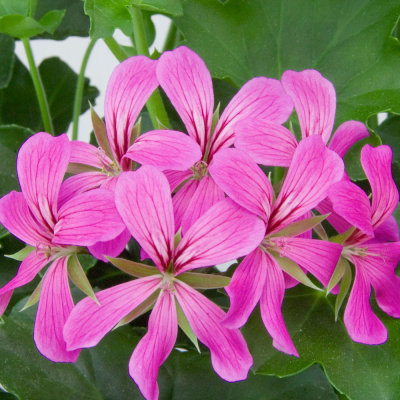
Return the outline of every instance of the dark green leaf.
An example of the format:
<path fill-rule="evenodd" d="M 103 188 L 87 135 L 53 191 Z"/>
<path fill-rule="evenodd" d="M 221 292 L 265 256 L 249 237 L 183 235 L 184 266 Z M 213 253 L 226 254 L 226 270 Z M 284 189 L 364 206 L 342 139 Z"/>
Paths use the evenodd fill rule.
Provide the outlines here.
<path fill-rule="evenodd" d="M 111 3 L 106 0 L 85 0 L 85 4 L 84 8 L 85 12 L 90 18 L 90 34 L 91 38 L 107 38 L 113 35 L 116 28 L 120 29 L 124 34 L 128 36 L 132 35 L 133 30 L 132 21 L 132 16 L 128 9 L 129 6 L 135 5 L 143 10 L 148 11 L 173 15 L 182 15 L 182 7 L 179 0 L 115 0 Z M 150 30 L 147 29 L 148 39 L 151 43 L 151 37 L 149 37 Z M 146 28 L 149 28 L 148 23 Z"/>
<path fill-rule="evenodd" d="M 281 376 L 291 375 L 303 370 L 314 363 L 320 363 L 323 367 L 329 380 L 339 391 L 345 393 L 351 400 L 363 400 L 368 399 L 381 400 L 396 400 L 400 391 L 400 321 L 385 315 L 374 307 L 374 309 L 389 331 L 389 339 L 385 344 L 378 346 L 371 346 L 359 344 L 352 341 L 348 335 L 341 317 L 335 323 L 334 316 L 334 304 L 335 296 L 330 295 L 326 298 L 323 293 L 318 293 L 300 285 L 297 287 L 286 291 L 282 312 L 290 335 L 299 353 L 299 358 L 286 355 L 274 349 L 259 315 L 259 308 L 254 312 L 243 331 L 254 358 L 254 369 L 257 373 Z"/>
<path fill-rule="evenodd" d="M 88 254 L 79 254 L 78 257 L 80 263 L 82 267 L 86 274 L 91 268 L 92 268 L 96 265 L 98 260 L 92 256 Z"/>
<path fill-rule="evenodd" d="M 62 10 L 66 10 L 65 16 L 53 35 L 45 33 L 39 37 L 41 38 L 47 38 L 51 39 L 62 40 L 70 36 L 82 36 L 84 37 L 89 35 L 89 29 L 90 21 L 88 16 L 84 14 L 83 5 L 82 0 L 39 0 L 37 6 L 35 16 L 36 20 L 42 18 L 47 12 L 55 9 Z"/>
<path fill-rule="evenodd" d="M 1 89 L 7 86 L 11 78 L 14 62 L 14 39 L 9 36 L 4 34 L 0 34 L 0 89 Z"/>
<path fill-rule="evenodd" d="M 28 139 L 33 133 L 31 130 L 17 125 L 0 125 L 0 198 L 12 190 L 20 190 L 19 187 L 16 170 L 16 160 L 18 151 L 24 141 Z"/>
<path fill-rule="evenodd" d="M 16 57 L 12 78 L 8 86 L 4 89 L 0 91 L 0 122 L 3 124 L 16 124 L 25 126 L 36 132 L 40 131 L 44 129 L 36 95 L 29 72 L 23 64 Z M 39 69 L 46 92 L 54 127 L 57 134 L 66 132 L 72 119 L 74 98 L 77 79 L 76 73 L 65 63 L 56 57 L 44 60 L 40 65 Z M 95 105 L 95 99 L 99 93 L 95 87 L 89 85 L 89 78 L 85 80 L 81 113 L 85 112 L 89 107 L 89 101 Z"/>
<path fill-rule="evenodd" d="M 400 116 L 396 115 L 390 115 L 386 120 L 382 122 L 382 124 L 377 127 L 375 131 L 381 137 L 382 143 L 391 146 L 393 153 L 393 161 L 397 161 L 400 162 Z"/>
<path fill-rule="evenodd" d="M 194 50 L 204 59 L 213 77 L 229 79 L 239 87 L 254 76 L 265 76 L 279 79 L 284 71 L 289 69 L 299 71 L 309 68 L 317 69 L 334 84 L 337 96 L 336 126 L 345 121 L 352 119 L 366 122 L 370 115 L 389 110 L 400 113 L 400 81 L 397 74 L 400 69 L 400 43 L 391 36 L 400 12 L 400 3 L 396 0 L 356 0 L 348 2 L 325 0 L 307 0 L 300 2 L 293 0 L 232 0 L 225 2 L 217 0 L 185 0 L 183 4 L 184 16 L 173 19 L 186 38 L 185 44 Z M 362 179 L 363 173 L 357 163 L 358 154 L 347 159 L 352 162 L 348 167 L 351 178 Z"/>

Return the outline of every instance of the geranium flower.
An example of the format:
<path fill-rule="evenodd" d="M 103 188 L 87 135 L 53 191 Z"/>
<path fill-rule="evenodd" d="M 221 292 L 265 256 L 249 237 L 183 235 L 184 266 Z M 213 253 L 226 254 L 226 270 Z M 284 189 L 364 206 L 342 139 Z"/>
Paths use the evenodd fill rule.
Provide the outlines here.
<path fill-rule="evenodd" d="M 224 380 L 233 381 L 245 379 L 253 361 L 243 337 L 238 329 L 227 329 L 218 324 L 226 315 L 220 308 L 185 282 L 185 272 L 191 269 L 218 264 L 250 253 L 263 238 L 264 229 L 262 221 L 229 199 L 218 202 L 197 220 L 177 246 L 174 245 L 174 217 L 169 184 L 164 175 L 153 167 L 143 166 L 136 172 L 126 172 L 121 175 L 116 186 L 116 203 L 119 211 L 131 233 L 154 262 L 157 268 L 138 265 L 140 270 L 152 271 L 137 276 L 151 275 L 97 293 L 101 307 L 89 298 L 82 300 L 73 310 L 64 329 L 64 335 L 69 350 L 93 346 L 124 317 L 159 290 L 159 294 L 142 310 L 156 302 L 149 319 L 148 331 L 136 347 L 129 363 L 129 371 L 146 399 L 158 399 L 157 373 L 160 367 L 174 347 L 177 334 L 177 303 L 183 313 L 196 337 L 210 349 L 213 368 Z"/>
<path fill-rule="evenodd" d="M 377 302 L 380 308 L 392 317 L 400 318 L 400 278 L 396 276 L 395 270 L 400 260 L 400 243 L 398 226 L 392 214 L 399 202 L 399 194 L 391 173 L 392 157 L 391 147 L 382 145 L 376 148 L 366 145 L 361 151 L 361 163 L 370 183 L 372 191 L 372 206 L 367 195 L 357 186 L 350 182 L 339 182 L 332 186 L 329 192 L 329 196 L 333 203 L 333 209 L 351 225 L 357 228 L 343 243 L 342 257 L 354 264 L 356 273 L 354 282 L 344 315 L 344 321 L 349 334 L 354 341 L 367 344 L 381 344 L 387 340 L 387 330 L 383 324 L 373 312 L 370 305 L 371 285 L 374 289 Z"/>
<path fill-rule="evenodd" d="M 342 178 L 344 167 L 343 162 L 337 154 L 327 149 L 321 138 L 314 135 L 301 141 L 295 151 L 291 165 L 279 195 L 274 203 L 273 188 L 266 176 L 249 155 L 238 149 L 224 149 L 215 155 L 213 162 L 209 168 L 218 185 L 235 201 L 243 207 L 257 215 L 265 222 L 264 238 L 256 249 L 244 259 L 234 273 L 230 284 L 226 289 L 232 303 L 226 318 L 221 324 L 229 328 L 238 328 L 245 324 L 256 304 L 260 301 L 261 315 L 265 326 L 272 338 L 274 347 L 288 354 L 298 355 L 283 321 L 281 309 L 285 288 L 293 286 L 292 281 L 285 284 L 284 271 L 304 283 L 311 284 L 300 267 L 310 272 L 326 287 L 329 282 L 341 253 L 342 246 L 331 242 L 300 237 L 298 235 L 310 229 L 320 221 L 312 223 L 313 219 L 297 221 L 325 198 L 331 185 Z"/>
<path fill-rule="evenodd" d="M 213 119 L 214 101 L 213 89 L 211 76 L 205 64 L 198 55 L 186 47 L 182 46 L 172 51 L 163 53 L 158 63 L 156 71 L 158 81 L 183 121 L 189 135 L 192 140 L 200 146 L 201 155 L 192 166 L 183 172 L 171 171 L 165 171 L 171 186 L 171 190 L 175 190 L 181 185 L 173 199 L 176 227 L 177 231 L 181 226 L 183 236 L 193 223 L 212 205 L 224 198 L 224 193 L 215 183 L 207 168 L 214 156 L 220 149 L 231 146 L 234 141 L 234 126 L 244 118 L 251 117 L 257 118 L 263 121 L 271 121 L 277 124 L 285 122 L 293 110 L 293 103 L 289 96 L 284 93 L 281 83 L 277 80 L 260 77 L 252 79 L 243 86 L 226 107 L 214 128 L 212 124 Z"/>
<path fill-rule="evenodd" d="M 105 189 L 99 189 L 79 195 L 59 207 L 58 196 L 60 188 L 70 157 L 70 143 L 66 134 L 54 138 L 46 133 L 38 133 L 25 142 L 18 153 L 17 171 L 22 193 L 13 191 L 0 200 L 0 222 L 14 235 L 32 247 L 30 254 L 23 261 L 16 276 L 0 290 L 0 315 L 4 312 L 11 297 L 13 290 L 30 282 L 43 267 L 50 265 L 43 278 L 34 330 L 34 340 L 39 351 L 46 357 L 53 361 L 66 362 L 74 362 L 80 351 L 67 351 L 62 335 L 63 326 L 73 306 L 68 280 L 67 264 L 70 257 L 82 251 L 78 246 L 89 246 L 98 242 L 112 239 L 121 233 L 125 228 L 115 206 L 113 192 Z"/>

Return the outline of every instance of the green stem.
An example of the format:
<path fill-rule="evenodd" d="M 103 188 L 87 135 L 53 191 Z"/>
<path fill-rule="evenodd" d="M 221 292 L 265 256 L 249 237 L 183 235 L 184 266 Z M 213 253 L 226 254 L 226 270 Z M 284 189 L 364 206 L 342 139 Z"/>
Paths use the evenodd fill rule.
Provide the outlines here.
<path fill-rule="evenodd" d="M 129 56 L 126 52 L 123 47 L 119 45 L 113 37 L 108 37 L 110 38 L 103 39 L 105 43 L 110 50 L 120 63 L 126 59 L 130 57 Z"/>
<path fill-rule="evenodd" d="M 160 93 L 158 89 L 156 89 L 149 98 L 146 104 L 147 109 L 149 113 L 152 123 L 155 129 L 159 129 L 158 121 L 162 123 L 165 127 L 169 128 L 171 127 L 170 122 L 163 103 Z M 142 15 L 140 9 L 133 7 L 129 10 L 131 11 L 133 22 L 133 27 L 135 43 L 138 55 L 144 55 L 148 57 L 150 56 L 145 31 Z"/>
<path fill-rule="evenodd" d="M 90 54 L 97 40 L 96 39 L 91 40 L 83 58 L 78 78 L 77 83 L 74 102 L 73 119 L 72 140 L 77 140 L 78 136 L 78 129 L 79 117 L 81 112 L 82 102 L 84 84 L 85 76 L 84 78 L 85 71 Z"/>
<path fill-rule="evenodd" d="M 39 103 L 40 108 L 45 129 L 50 134 L 54 135 L 54 132 L 50 115 L 50 111 L 45 92 L 38 70 L 34 61 L 33 54 L 31 48 L 30 43 L 28 38 L 21 38 L 26 54 L 29 66 L 31 76 L 34 86 Z"/>
<path fill-rule="evenodd" d="M 177 32 L 177 28 L 174 22 L 171 19 L 171 23 L 163 48 L 163 52 L 167 51 L 172 50 L 174 49 L 176 40 Z"/>

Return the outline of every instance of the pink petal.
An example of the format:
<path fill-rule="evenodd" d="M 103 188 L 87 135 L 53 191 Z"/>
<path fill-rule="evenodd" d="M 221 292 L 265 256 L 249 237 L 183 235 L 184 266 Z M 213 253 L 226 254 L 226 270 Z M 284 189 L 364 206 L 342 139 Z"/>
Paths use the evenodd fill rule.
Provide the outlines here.
<path fill-rule="evenodd" d="M 19 268 L 16 276 L 2 288 L 0 290 L 0 295 L 2 295 L 9 291 L 22 286 L 28 283 L 33 280 L 40 270 L 49 262 L 45 255 L 38 251 L 33 251 L 23 260 Z"/>
<path fill-rule="evenodd" d="M 104 256 L 114 257 L 118 257 L 126 247 L 131 237 L 131 235 L 128 229 L 125 229 L 121 234 L 114 239 L 107 241 L 102 242 L 98 242 L 93 245 L 88 247 L 89 252 L 95 257 L 103 262 L 107 263 L 108 261 Z"/>
<path fill-rule="evenodd" d="M 334 271 L 342 251 L 343 247 L 339 244 L 331 242 L 319 240 L 299 238 L 278 237 L 276 238 L 271 238 L 281 256 L 284 256 L 290 258 L 302 267 L 313 274 L 326 288 Z"/>
<path fill-rule="evenodd" d="M 176 281 L 175 285 L 176 291 L 176 297 L 196 337 L 206 346 L 210 349 L 212 366 L 217 374 L 223 379 L 230 382 L 246 379 L 249 370 L 253 363 L 252 358 L 249 352 L 245 341 L 242 335 L 238 329 L 226 329 L 219 323 L 225 318 L 225 314 L 220 308 L 194 289 L 180 281 Z"/>
<path fill-rule="evenodd" d="M 165 170 L 173 170 L 186 171 L 202 158 L 202 154 L 199 145 L 191 138 L 187 135 L 181 132 L 169 130 L 157 130 L 142 134 L 128 150 L 125 156 L 126 157 L 143 165 L 151 165 L 162 171 Z"/>
<path fill-rule="evenodd" d="M 182 221 L 186 211 L 200 183 L 200 180 L 190 180 L 176 193 L 172 199 L 174 213 L 175 229 L 176 233 L 182 225 Z"/>
<path fill-rule="evenodd" d="M 228 147 L 234 143 L 234 128 L 236 123 L 248 117 L 256 118 L 261 121 L 269 121 L 277 124 L 281 124 L 287 120 L 292 112 L 293 108 L 293 102 L 290 97 L 284 91 L 281 82 L 278 80 L 262 77 L 258 77 L 252 79 L 245 84 L 234 97 L 227 106 L 222 114 L 213 134 L 210 155 L 215 154 L 221 147 Z"/>
<path fill-rule="evenodd" d="M 72 311 L 64 329 L 64 338 L 67 343 L 68 350 L 93 347 L 123 318 L 144 301 L 153 293 L 158 289 L 161 279 L 161 275 L 154 275 L 144 278 L 138 279 L 124 283 L 96 293 L 100 306 L 88 297 L 79 302 Z"/>
<path fill-rule="evenodd" d="M 260 307 L 262 319 L 267 330 L 273 339 L 273 346 L 278 350 L 290 355 L 299 356 L 297 351 L 294 346 L 284 322 L 281 310 L 285 289 L 283 273 L 279 265 L 269 253 L 265 253 L 266 271 L 267 269 L 265 284 L 260 301 Z"/>
<path fill-rule="evenodd" d="M 162 291 L 153 309 L 149 319 L 147 334 L 140 340 L 133 353 L 129 363 L 129 374 L 138 386 L 143 396 L 148 400 L 158 400 L 159 392 L 157 381 L 158 370 L 167 358 L 173 349 L 176 341 L 178 328 L 176 308 L 174 295 L 168 291 Z"/>
<path fill-rule="evenodd" d="M 191 269 L 220 264 L 248 254 L 256 248 L 261 242 L 264 237 L 265 229 L 265 224 L 257 217 L 232 201 L 231 199 L 225 199 L 218 202 L 199 218 L 182 239 L 175 252 L 175 270 L 179 274 Z"/>
<path fill-rule="evenodd" d="M 396 220 L 393 215 L 385 221 L 376 229 L 374 231 L 375 238 L 378 242 L 383 243 L 400 241 L 399 232 L 399 228 Z"/>
<path fill-rule="evenodd" d="M 267 260 L 265 252 L 258 248 L 245 257 L 233 274 L 231 282 L 225 289 L 229 296 L 231 304 L 229 310 L 225 319 L 221 322 L 223 326 L 230 329 L 242 327 L 247 321 L 259 300 L 264 287 L 265 281 L 267 274 Z"/>
<path fill-rule="evenodd" d="M 356 268 L 356 274 L 354 282 L 344 314 L 344 322 L 351 338 L 356 342 L 367 344 L 383 344 L 387 339 L 388 333 L 384 325 L 373 312 L 369 302 L 371 291 L 370 283 L 363 269 L 363 260 L 359 257 L 352 256 L 352 260 Z"/>
<path fill-rule="evenodd" d="M 328 197 L 323 200 L 315 207 L 321 215 L 330 214 L 327 218 L 327 220 L 336 230 L 340 234 L 345 232 L 353 226 L 333 210 L 333 203 Z"/>
<path fill-rule="evenodd" d="M 104 189 L 95 189 L 88 192 L 82 193 L 74 197 L 62 206 L 59 211 L 59 219 L 54 229 L 54 237 L 51 243 L 85 246 L 91 246 L 100 241 L 107 241 L 113 239 L 122 233 L 126 226 L 119 215 L 114 202 L 114 192 Z"/>
<path fill-rule="evenodd" d="M 185 171 L 175 171 L 169 170 L 163 171 L 164 175 L 166 176 L 168 181 L 170 185 L 171 191 L 172 192 L 182 183 L 186 180 L 193 176 L 193 171 L 189 169 Z"/>
<path fill-rule="evenodd" d="M 183 121 L 189 134 L 200 146 L 203 153 L 206 151 L 207 142 L 209 137 L 212 119 L 214 102 L 213 90 L 211 76 L 204 62 L 196 53 L 184 46 L 180 46 L 173 51 L 163 53 L 159 60 L 157 68 L 157 77 L 160 84 Z"/>
<path fill-rule="evenodd" d="M 15 236 L 24 242 L 32 246 L 36 247 L 39 243 L 47 245 L 50 244 L 51 236 L 50 232 L 45 230 L 41 225 L 37 223 L 30 210 L 23 194 L 18 192 L 13 191 L 0 199 L 0 223 Z"/>
<path fill-rule="evenodd" d="M 58 199 L 58 208 L 60 209 L 64 204 L 77 195 L 84 192 L 100 187 L 105 180 L 107 179 L 107 175 L 100 172 L 88 172 L 75 175 L 67 179 L 62 183 Z"/>
<path fill-rule="evenodd" d="M 71 143 L 71 156 L 69 162 L 71 163 L 75 163 L 87 165 L 102 169 L 104 165 L 100 161 L 100 156 L 105 158 L 109 164 L 112 162 L 105 154 L 100 155 L 101 151 L 100 149 L 88 143 L 79 141 L 74 139 Z"/>
<path fill-rule="evenodd" d="M 219 201 L 223 200 L 225 197 L 223 190 L 219 187 L 218 187 L 213 178 L 206 175 L 201 180 L 193 196 L 192 197 L 183 217 L 182 222 L 182 236 L 186 234 L 189 229 L 206 211 Z"/>
<path fill-rule="evenodd" d="M 330 150 L 334 151 L 342 158 L 343 158 L 352 145 L 356 143 L 359 140 L 369 137 L 369 132 L 366 126 L 362 123 L 358 121 L 347 121 L 339 126 L 335 132 L 328 146 Z"/>
<path fill-rule="evenodd" d="M 39 352 L 52 361 L 57 362 L 75 362 L 78 357 L 80 350 L 68 351 L 62 333 L 65 323 L 73 308 L 73 303 L 68 282 L 67 267 L 68 257 L 61 257 L 54 261 L 47 271 L 43 283 L 34 328 L 34 340 Z"/>
<path fill-rule="evenodd" d="M 330 186 L 338 181 L 342 178 L 344 169 L 343 161 L 337 154 L 332 151 L 327 149 L 320 137 L 315 134 L 310 137 L 302 140 L 297 148 L 289 171 L 277 200 L 274 204 L 268 229 L 268 233 L 273 233 L 283 228 L 313 208 L 326 197 Z"/>
<path fill-rule="evenodd" d="M 271 166 L 276 166 L 289 167 L 297 147 L 297 141 L 293 134 L 286 128 L 278 124 L 272 122 L 259 120 L 251 118 L 248 118 L 236 124 L 235 129 L 235 147 L 245 151 L 256 163 Z"/>
<path fill-rule="evenodd" d="M 113 176 L 109 176 L 108 178 L 103 181 L 100 187 L 100 188 L 109 190 L 114 192 L 118 178 L 119 177 Z"/>
<path fill-rule="evenodd" d="M 215 154 L 212 164 L 209 168 L 210 173 L 218 185 L 236 202 L 243 207 L 262 218 L 267 225 L 271 211 L 271 207 L 273 199 L 273 192 L 272 187 L 267 177 L 254 161 L 244 152 L 238 149 L 233 149 L 222 149 Z"/>
<path fill-rule="evenodd" d="M 133 236 L 150 256 L 158 268 L 162 271 L 166 270 L 173 256 L 174 246 L 174 224 L 172 204 L 170 193 L 170 188 L 167 180 L 164 175 L 153 167 L 149 166 L 143 166 L 135 172 L 128 172 L 121 174 L 118 180 L 115 193 L 116 197 L 116 206 L 127 227 Z"/>
<path fill-rule="evenodd" d="M 13 290 L 11 290 L 1 295 L 0 296 L 0 317 L 1 317 L 7 308 L 13 292 Z"/>
<path fill-rule="evenodd" d="M 335 90 L 331 82 L 325 78 L 317 70 L 305 70 L 300 72 L 290 71 L 285 71 L 282 76 L 282 84 L 286 93 L 290 95 L 294 102 L 295 107 L 299 120 L 303 139 L 312 135 L 320 135 L 325 143 L 327 143 L 331 134 L 334 122 L 336 107 L 336 95 Z"/>
<path fill-rule="evenodd" d="M 395 274 L 395 270 L 400 260 L 400 242 L 394 243 L 385 243 L 368 245 L 367 254 L 362 260 L 362 268 L 368 276 L 371 283 L 374 288 L 376 299 L 380 308 L 392 317 L 400 318 L 400 278 Z"/>
<path fill-rule="evenodd" d="M 46 133 L 42 132 L 34 135 L 23 144 L 18 154 L 17 163 L 17 169 L 20 185 L 25 198 L 33 214 L 46 230 L 53 228 L 57 220 L 57 204 L 60 187 L 69 162 L 71 149 L 69 140 L 66 134 L 61 135 L 57 137 L 53 137 Z"/>
<path fill-rule="evenodd" d="M 108 83 L 105 98 L 105 121 L 107 134 L 111 149 L 117 162 L 120 163 L 131 144 L 131 132 L 139 113 L 152 93 L 158 86 L 155 70 L 158 62 L 143 56 L 136 56 L 127 59 L 118 65 L 114 70 Z"/>
<path fill-rule="evenodd" d="M 341 181 L 334 184 L 329 190 L 329 197 L 333 204 L 334 211 L 347 220 L 347 221 L 367 235 L 374 237 L 372 222 L 371 204 L 367 196 L 363 190 L 353 183 L 344 181 Z"/>
<path fill-rule="evenodd" d="M 399 194 L 391 173 L 392 151 L 389 146 L 384 145 L 373 148 L 369 145 L 365 145 L 361 152 L 361 162 L 372 189 L 372 222 L 375 228 L 382 224 L 394 211 L 399 201 Z"/>

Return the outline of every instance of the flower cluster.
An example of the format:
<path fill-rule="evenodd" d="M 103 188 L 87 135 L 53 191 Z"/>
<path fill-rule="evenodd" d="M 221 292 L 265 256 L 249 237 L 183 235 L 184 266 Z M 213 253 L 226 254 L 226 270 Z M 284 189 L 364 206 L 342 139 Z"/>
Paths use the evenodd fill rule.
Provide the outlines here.
<path fill-rule="evenodd" d="M 39 301 L 34 331 L 35 346 L 46 357 L 55 362 L 75 362 L 81 349 L 95 346 L 113 327 L 126 324 L 151 308 L 148 331 L 133 351 L 128 370 L 146 399 L 158 399 L 157 373 L 174 347 L 179 326 L 197 346 L 197 338 L 210 350 L 213 368 L 219 376 L 228 381 L 244 380 L 253 362 L 240 330 L 259 301 L 262 319 L 276 349 L 291 355 L 299 356 L 287 330 L 281 310 L 285 290 L 301 283 L 319 290 L 316 279 L 331 293 L 338 296 L 338 310 L 347 293 L 353 264 L 356 276 L 343 316 L 350 338 L 360 343 L 379 344 L 387 340 L 387 329 L 373 312 L 369 303 L 372 284 L 379 307 L 393 317 L 400 318 L 400 279 L 394 273 L 400 258 L 399 228 L 392 214 L 399 201 L 399 195 L 391 174 L 391 148 L 384 146 L 362 148 L 361 162 L 371 187 L 372 199 L 346 175 L 342 158 L 355 142 L 370 135 L 364 124 L 353 120 L 340 125 L 329 142 L 334 123 L 336 100 L 334 86 L 317 71 L 285 71 L 281 81 L 260 77 L 246 83 L 219 116 L 215 111 L 211 77 L 203 61 L 185 46 L 162 55 L 158 61 L 139 56 L 124 61 L 113 71 L 106 94 L 105 123 L 93 113 L 94 128 L 99 148 L 79 141 L 70 142 L 65 134 L 58 137 L 39 132 L 23 144 L 18 155 L 17 170 L 22 193 L 12 192 L 0 199 L 0 221 L 11 233 L 28 244 L 18 257 L 24 258 L 16 277 L 0 290 L 0 314 L 4 312 L 14 289 L 31 281 L 39 271 L 49 266 L 28 304 Z M 140 134 L 140 125 L 135 123 L 147 99 L 159 84 L 185 124 L 187 133 L 163 129 Z M 86 252 L 138 278 L 95 293 L 79 263 L 77 255 Z M 234 260 L 244 257 L 232 277 L 188 271 Z M 140 244 L 142 259 L 151 259 L 155 267 L 117 258 L 132 237 Z M 231 302 L 227 314 L 203 294 L 204 289 L 225 287 Z M 286 167 L 283 179 L 273 186 L 259 165 Z M 300 141 L 284 125 L 295 107 L 301 130 Z M 89 296 L 74 307 L 67 276 Z M 339 235 L 329 238 L 321 222 L 326 219 Z M 66 171 L 75 175 L 64 180 Z"/>

